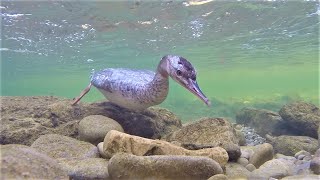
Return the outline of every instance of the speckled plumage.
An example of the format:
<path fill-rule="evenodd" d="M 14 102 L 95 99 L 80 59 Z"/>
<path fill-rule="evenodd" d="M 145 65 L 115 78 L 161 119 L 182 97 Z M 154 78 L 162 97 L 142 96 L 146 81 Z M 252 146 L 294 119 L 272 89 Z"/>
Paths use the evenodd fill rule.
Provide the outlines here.
<path fill-rule="evenodd" d="M 140 110 L 146 109 L 148 107 L 159 104 L 165 99 L 168 93 L 168 85 L 169 87 L 168 77 L 164 77 L 151 71 L 144 70 L 136 70 L 119 68 L 117 69 L 110 68 L 94 73 L 92 76 L 91 81 L 92 85 L 96 87 L 108 100 L 116 104 L 129 109 Z"/>

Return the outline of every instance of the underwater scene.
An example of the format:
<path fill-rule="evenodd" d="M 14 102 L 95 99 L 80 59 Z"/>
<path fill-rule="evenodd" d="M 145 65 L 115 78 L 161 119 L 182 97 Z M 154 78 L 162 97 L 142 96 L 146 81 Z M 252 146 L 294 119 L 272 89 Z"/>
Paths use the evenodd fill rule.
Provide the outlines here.
<path fill-rule="evenodd" d="M 1 179 L 206 179 L 214 180 L 235 179 L 320 179 L 320 156 L 319 31 L 320 3 L 316 0 L 289 1 L 285 0 L 230 1 L 222 0 L 106 0 L 92 1 L 70 0 L 31 1 L 3 0 L 0 5 L 1 17 L 1 97 L 1 115 L 0 137 L 1 157 Z"/>

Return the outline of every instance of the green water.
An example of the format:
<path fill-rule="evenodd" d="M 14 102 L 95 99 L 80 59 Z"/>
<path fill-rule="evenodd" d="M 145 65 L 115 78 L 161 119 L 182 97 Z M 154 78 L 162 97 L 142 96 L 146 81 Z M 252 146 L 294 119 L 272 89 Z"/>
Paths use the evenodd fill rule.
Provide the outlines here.
<path fill-rule="evenodd" d="M 160 106 L 170 109 L 185 121 L 191 121 L 204 116 L 223 116 L 234 118 L 236 112 L 243 107 L 250 106 L 278 111 L 282 105 L 295 100 L 303 100 L 319 105 L 319 16 L 320 10 L 318 1 L 304 2 L 242 2 L 216 1 L 198 6 L 185 6 L 182 1 L 133 1 L 65 2 L 16 2 L 4 1 L 1 5 L 2 24 L 1 35 L 1 95 L 8 96 L 50 95 L 71 98 L 76 97 L 88 83 L 91 69 L 97 70 L 109 67 L 122 67 L 154 70 L 162 56 L 168 54 L 178 54 L 188 59 L 198 71 L 198 82 L 202 90 L 212 100 L 212 107 L 207 107 L 193 95 L 174 82 L 170 81 L 170 91 L 168 97 Z M 99 101 L 105 99 L 95 88 L 82 100 L 88 102 Z M 24 14 L 15 17 L 14 14 Z"/>

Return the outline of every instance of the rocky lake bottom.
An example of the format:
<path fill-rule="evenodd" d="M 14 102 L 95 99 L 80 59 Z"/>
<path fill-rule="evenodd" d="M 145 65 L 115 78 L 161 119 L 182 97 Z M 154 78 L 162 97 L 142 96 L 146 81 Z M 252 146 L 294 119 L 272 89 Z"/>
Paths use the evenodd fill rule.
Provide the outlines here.
<path fill-rule="evenodd" d="M 236 179 L 282 179 L 286 180 L 299 179 L 320 179 L 320 109 L 316 105 L 302 101 L 289 103 L 280 108 L 278 112 L 247 107 L 238 111 L 234 120 L 222 117 L 204 117 L 189 123 L 183 124 L 178 116 L 166 109 L 158 107 L 153 107 L 141 112 L 133 112 L 115 105 L 108 102 L 86 103 L 82 102 L 75 106 L 71 105 L 72 100 L 49 96 L 33 96 L 27 97 L 1 96 L 1 123 L 0 130 L 1 164 L 1 179 L 208 179 L 213 180 Z"/>

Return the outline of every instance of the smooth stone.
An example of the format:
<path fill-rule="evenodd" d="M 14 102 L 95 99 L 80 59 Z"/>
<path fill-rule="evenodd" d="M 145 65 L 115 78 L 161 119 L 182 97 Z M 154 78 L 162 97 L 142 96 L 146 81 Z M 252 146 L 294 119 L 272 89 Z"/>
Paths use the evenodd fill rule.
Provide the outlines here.
<path fill-rule="evenodd" d="M 310 174 L 308 175 L 300 175 L 288 176 L 281 179 L 282 180 L 318 180 L 320 179 L 320 175 L 316 175 Z"/>
<path fill-rule="evenodd" d="M 212 176 L 216 174 L 222 174 L 223 170 L 217 162 L 211 159 L 206 157 L 184 156 L 161 156 L 157 155 L 153 156 L 137 156 L 125 153 L 118 153 L 112 157 L 109 161 L 108 168 L 109 174 L 112 179 L 207 179 Z"/>
<path fill-rule="evenodd" d="M 58 159 L 60 165 L 61 164 L 67 172 L 71 180 L 72 179 L 96 179 L 94 180 L 101 179 L 109 179 L 108 166 L 108 162 L 106 159 L 98 158 L 90 158 L 82 159 L 72 158 L 74 159 L 68 158 L 67 159 L 61 158 L 63 159 Z"/>
<path fill-rule="evenodd" d="M 247 170 L 251 172 L 257 169 L 256 168 L 253 164 L 249 164 L 245 166 Z"/>
<path fill-rule="evenodd" d="M 100 156 L 106 159 L 108 159 L 108 156 L 104 153 L 103 148 L 103 142 L 100 142 L 97 146 L 99 154 L 100 154 Z"/>
<path fill-rule="evenodd" d="M 281 159 L 292 160 L 296 160 L 296 158 L 292 156 L 288 156 L 278 153 L 273 157 L 276 159 Z"/>
<path fill-rule="evenodd" d="M 236 114 L 236 122 L 240 124 L 254 128 L 258 135 L 263 136 L 263 137 L 267 134 L 277 135 L 286 134 L 289 130 L 286 128 L 288 127 L 283 119 L 282 119 L 278 113 L 271 111 L 263 109 L 260 109 L 250 108 L 247 107 L 242 109 Z"/>
<path fill-rule="evenodd" d="M 302 150 L 306 151 L 313 154 L 318 148 L 318 144 L 317 140 L 311 137 L 303 136 L 293 136 L 281 135 L 283 136 L 273 137 L 269 137 L 268 140 L 272 142 L 271 143 L 273 146 L 276 153 L 279 153 L 290 156 L 293 156 L 298 152 Z"/>
<path fill-rule="evenodd" d="M 249 160 L 252 155 L 253 155 L 254 151 L 252 149 L 244 148 L 249 146 L 242 146 L 240 147 L 241 151 L 241 156 L 239 156 L 245 158 Z"/>
<path fill-rule="evenodd" d="M 90 143 L 82 141 L 77 140 L 69 137 L 56 134 L 46 134 L 48 135 L 43 135 L 38 138 L 31 146 L 33 148 L 42 153 L 44 153 L 51 157 L 56 159 L 59 158 L 92 158 L 99 157 L 99 155 L 98 148 Z"/>
<path fill-rule="evenodd" d="M 222 166 L 226 164 L 228 160 L 228 156 L 227 151 L 220 147 L 202 149 L 196 150 L 188 150 L 165 141 L 159 140 L 154 140 L 140 137 L 131 135 L 113 130 L 111 130 L 106 136 L 104 140 L 103 149 L 104 154 L 109 158 L 120 152 L 127 153 L 140 156 L 161 155 L 175 155 L 198 156 L 206 156 L 216 161 Z"/>
<path fill-rule="evenodd" d="M 249 171 L 243 166 L 237 163 L 229 162 L 228 162 L 226 166 L 226 175 L 229 179 L 233 179 L 246 178 L 250 175 L 250 171 Z"/>
<path fill-rule="evenodd" d="M 229 120 L 224 118 L 202 118 L 194 122 L 186 125 L 185 125 L 180 129 L 167 136 L 166 140 L 170 142 L 173 141 L 177 141 L 185 145 L 203 146 L 218 147 L 218 146 L 224 148 L 228 153 L 230 159 L 235 161 L 239 158 L 241 154 L 239 146 L 239 140 L 236 135 L 236 132 Z M 188 146 L 183 146 L 186 148 Z"/>
<path fill-rule="evenodd" d="M 295 129 L 296 136 L 297 135 L 308 136 L 317 139 L 318 135 L 317 131 L 319 127 L 320 123 L 320 111 L 319 107 L 315 106 L 314 104 L 303 102 L 293 102 L 282 107 L 279 112 L 280 115 L 287 124 L 291 127 Z"/>
<path fill-rule="evenodd" d="M 313 172 L 315 174 L 320 175 L 320 157 L 315 157 L 311 160 L 310 164 L 310 168 Z"/>
<path fill-rule="evenodd" d="M 23 145 L 13 144 L 8 145 L 0 145 L 1 153 L 1 179 L 68 179 L 68 174 L 64 171 L 62 166 L 57 163 L 57 161 L 44 154 L 38 152 L 33 148 Z"/>
<path fill-rule="evenodd" d="M 310 156 L 312 155 L 308 152 L 304 150 L 302 150 L 298 152 L 293 156 L 296 158 L 301 160 L 302 159 L 306 156 Z M 299 158 L 298 158 L 300 155 L 301 157 Z M 301 154 L 302 155 L 304 156 L 302 157 Z"/>
<path fill-rule="evenodd" d="M 292 167 L 293 165 L 281 160 L 277 159 L 273 159 L 273 160 L 268 161 L 262 165 L 257 169 L 253 171 L 252 172 L 249 177 L 249 179 L 250 179 L 257 180 L 255 179 L 264 180 L 268 180 L 269 178 L 273 178 L 280 179 L 287 176 L 292 175 Z"/>
<path fill-rule="evenodd" d="M 273 149 L 272 145 L 268 143 L 264 143 L 256 146 L 243 146 L 240 148 L 245 149 L 252 149 L 254 153 L 253 153 L 249 159 L 249 163 L 253 164 L 254 166 L 258 168 L 264 163 L 269 160 L 273 159 Z"/>
<path fill-rule="evenodd" d="M 208 180 L 228 180 L 228 177 L 226 175 L 222 174 L 217 174 L 215 175 L 210 177 Z"/>
<path fill-rule="evenodd" d="M 100 115 L 92 115 L 84 118 L 79 122 L 79 139 L 93 144 L 96 145 L 100 142 L 102 142 L 107 133 L 111 130 L 116 130 L 121 132 L 125 132 L 124 131 L 120 124 L 114 120 L 110 118 Z"/>
<path fill-rule="evenodd" d="M 245 167 L 249 162 L 248 159 L 241 157 L 237 160 L 237 164 L 238 163 Z"/>

